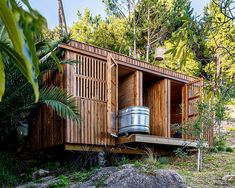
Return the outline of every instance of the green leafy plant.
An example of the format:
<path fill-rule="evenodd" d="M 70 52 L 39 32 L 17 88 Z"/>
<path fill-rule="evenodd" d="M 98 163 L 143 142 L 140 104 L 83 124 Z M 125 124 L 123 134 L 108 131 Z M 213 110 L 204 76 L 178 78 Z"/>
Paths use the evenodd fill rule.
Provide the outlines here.
<path fill-rule="evenodd" d="M 121 160 L 118 160 L 117 163 L 118 166 L 124 165 L 129 163 L 130 162 L 128 157 L 122 157 Z"/>
<path fill-rule="evenodd" d="M 64 118 L 68 118 L 77 122 L 79 121 L 79 115 L 76 102 L 76 99 L 67 92 L 56 86 L 50 87 L 51 86 L 46 86 L 42 79 L 44 74 L 50 72 L 55 72 L 60 70 L 57 63 L 54 61 L 56 57 L 52 57 L 50 49 L 47 45 L 53 46 L 54 50 L 58 44 L 62 42 L 67 42 L 68 38 L 64 38 L 59 41 L 48 41 L 38 42 L 36 45 L 37 55 L 40 59 L 39 67 L 40 71 L 40 74 L 38 78 L 40 96 L 39 97 L 38 103 L 35 104 L 34 99 L 34 95 L 31 87 L 27 80 L 23 77 L 19 70 L 12 64 L 12 60 L 7 57 L 5 61 L 5 69 L 7 81 L 6 83 L 7 87 L 2 103 L 0 103 L 0 113 L 2 114 L 0 118 L 1 124 L 0 134 L 6 136 L 10 132 L 16 128 L 20 121 L 26 120 L 30 119 L 30 115 L 32 115 L 36 108 L 38 108 L 43 105 L 49 106 L 60 116 Z M 62 49 L 57 49 L 54 53 L 58 58 L 62 57 L 64 53 Z M 60 66 L 65 63 L 75 64 L 79 62 L 66 60 L 66 61 L 59 62 Z"/>
<path fill-rule="evenodd" d="M 80 171 L 75 171 L 71 177 L 71 180 L 77 182 L 83 182 L 92 175 L 93 172 L 94 174 L 95 169 L 96 171 L 98 167 L 92 167 L 91 169 Z"/>
<path fill-rule="evenodd" d="M 5 90 L 5 81 L 4 60 L 1 56 L 6 55 L 10 57 L 8 58 L 12 58 L 14 63 L 27 80 L 32 86 L 34 91 L 36 103 L 39 99 L 39 90 L 37 78 L 39 74 L 39 60 L 36 54 L 36 49 L 34 44 L 33 39 L 35 33 L 40 33 L 41 29 L 46 25 L 46 21 L 37 11 L 33 10 L 28 1 L 29 0 L 25 0 L 21 1 L 27 8 L 28 10 L 23 9 L 15 0 L 2 0 L 0 3 L 0 19 L 3 25 L 7 32 L 12 45 L 12 47 L 7 46 L 4 41 L 0 40 L 0 81 L 1 85 L 0 94 L 0 103 Z"/>
<path fill-rule="evenodd" d="M 183 148 L 177 148 L 177 149 L 173 151 L 177 157 L 183 158 L 187 157 L 188 153 L 187 155 L 187 152 L 184 151 Z"/>
<path fill-rule="evenodd" d="M 137 159 L 134 163 L 134 166 L 138 168 L 144 166 L 144 163 L 142 161 L 138 160 Z"/>
<path fill-rule="evenodd" d="M 225 149 L 225 146 L 218 146 L 216 147 L 218 151 L 222 152 L 225 151 L 226 147 Z"/>
<path fill-rule="evenodd" d="M 47 186 L 50 188 L 59 188 L 68 187 L 69 185 L 69 180 L 67 176 L 61 175 L 59 177 L 59 181 L 52 183 Z"/>

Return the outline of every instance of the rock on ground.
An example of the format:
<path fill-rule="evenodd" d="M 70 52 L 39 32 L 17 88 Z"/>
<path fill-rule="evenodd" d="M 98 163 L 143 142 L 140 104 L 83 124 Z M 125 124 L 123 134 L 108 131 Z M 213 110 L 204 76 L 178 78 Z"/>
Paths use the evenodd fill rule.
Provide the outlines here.
<path fill-rule="evenodd" d="M 143 173 L 138 169 L 134 167 L 131 165 L 125 165 L 120 168 L 114 167 L 110 167 L 102 168 L 96 171 L 89 180 L 79 185 L 74 185 L 71 187 L 76 188 L 93 188 L 97 187 L 112 188 L 170 188 L 168 187 L 175 188 L 186 188 L 186 186 L 183 181 L 182 177 L 174 171 L 172 170 L 165 170 L 161 169 L 154 171 L 149 174 Z"/>
<path fill-rule="evenodd" d="M 129 165 L 124 165 L 120 167 L 107 167 L 101 168 L 95 171 L 86 181 L 82 183 L 76 182 L 70 182 L 70 187 L 73 188 L 102 188 L 100 187 L 107 188 L 187 188 L 183 181 L 182 177 L 173 170 L 169 170 L 159 169 L 154 171 L 148 172 L 144 167 L 138 168 L 134 167 L 134 165 L 128 164 Z M 44 177 L 25 184 L 17 187 L 20 188 L 33 187 L 42 188 L 46 188 L 53 184 L 59 182 L 59 178 L 54 176 L 47 176 L 49 177 Z"/>

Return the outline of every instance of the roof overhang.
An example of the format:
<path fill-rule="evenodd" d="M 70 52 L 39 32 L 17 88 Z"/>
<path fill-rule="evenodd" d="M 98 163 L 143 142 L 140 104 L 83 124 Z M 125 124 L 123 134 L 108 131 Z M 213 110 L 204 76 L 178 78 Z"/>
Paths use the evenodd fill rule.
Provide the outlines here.
<path fill-rule="evenodd" d="M 59 47 L 64 49 L 82 54 L 88 56 L 96 58 L 102 60 L 107 61 L 107 55 L 110 54 L 115 60 L 118 64 L 124 66 L 138 70 L 145 72 L 146 72 L 159 76 L 180 82 L 184 83 L 188 83 L 199 78 L 190 76 L 177 72 L 170 69 L 160 67 L 156 65 L 151 64 L 144 61 L 138 60 L 128 56 L 114 52 L 109 50 L 79 42 L 75 41 L 72 41 L 68 44 L 60 44 L 60 46 Z"/>

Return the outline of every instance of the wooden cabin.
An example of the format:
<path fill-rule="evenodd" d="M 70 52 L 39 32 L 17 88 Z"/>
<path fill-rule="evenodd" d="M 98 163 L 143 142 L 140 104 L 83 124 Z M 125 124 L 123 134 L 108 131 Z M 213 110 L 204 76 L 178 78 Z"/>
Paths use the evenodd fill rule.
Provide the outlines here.
<path fill-rule="evenodd" d="M 64 73 L 49 72 L 43 77 L 43 82 L 48 85 L 59 86 L 76 97 L 80 112 L 80 123 L 78 124 L 70 120 L 65 120 L 57 116 L 55 112 L 47 106 L 43 106 L 37 113 L 34 120 L 34 124 L 30 130 L 30 136 L 32 150 L 37 150 L 57 146 L 63 146 L 65 150 L 92 151 L 100 151 L 107 150 L 112 152 L 127 153 L 142 153 L 146 147 L 161 147 L 165 148 L 173 146 L 177 147 L 187 145 L 190 147 L 195 147 L 196 143 L 190 135 L 182 132 L 182 138 L 174 138 L 174 131 L 172 125 L 177 124 L 183 124 L 191 118 L 198 116 L 195 110 L 196 101 L 200 100 L 202 93 L 202 79 L 190 76 L 164 68 L 124 55 L 104 49 L 72 40 L 69 44 L 61 44 L 59 47 L 65 50 L 65 59 L 79 60 L 78 64 L 69 65 L 64 65 Z M 147 106 L 150 110 L 149 124 L 150 126 L 150 134 L 132 134 L 120 137 L 113 136 L 112 133 L 118 134 L 118 111 L 129 106 Z M 115 113 L 115 126 L 111 128 L 111 113 Z"/>

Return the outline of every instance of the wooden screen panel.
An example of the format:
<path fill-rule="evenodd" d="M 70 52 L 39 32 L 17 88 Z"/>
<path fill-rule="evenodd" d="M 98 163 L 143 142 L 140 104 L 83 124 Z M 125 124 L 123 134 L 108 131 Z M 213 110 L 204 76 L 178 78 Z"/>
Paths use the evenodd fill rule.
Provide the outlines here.
<path fill-rule="evenodd" d="M 77 60 L 79 63 L 75 65 L 68 67 L 67 74 L 67 79 L 68 81 L 67 86 L 67 90 L 72 94 L 76 96 L 77 101 L 80 111 L 80 120 L 79 124 L 74 123 L 73 121 L 67 120 L 66 127 L 66 143 L 78 144 L 99 145 L 107 146 L 108 145 L 114 145 L 115 141 L 108 133 L 107 120 L 107 74 L 107 62 L 70 51 L 66 51 L 69 55 L 69 59 Z"/>
<path fill-rule="evenodd" d="M 104 61 L 78 54 L 76 54 L 76 60 L 80 63 L 76 65 L 74 73 L 75 77 L 75 82 L 74 86 L 76 91 L 74 94 L 79 97 L 89 99 L 97 100 L 102 101 L 106 101 L 106 86 L 107 88 L 106 73 L 107 63 Z"/>
<path fill-rule="evenodd" d="M 183 96 L 182 95 L 183 103 L 183 138 L 188 139 L 195 139 L 195 136 L 193 136 L 194 127 L 193 127 L 198 120 L 199 120 L 198 117 L 199 116 L 197 106 L 198 108 L 198 104 L 202 99 L 202 95 L 203 79 L 197 79 L 199 80 L 195 80 L 185 85 L 182 90 Z"/>
<path fill-rule="evenodd" d="M 111 55 L 108 55 L 107 64 L 107 122 L 108 132 L 111 134 L 116 136 L 118 132 L 118 66 L 114 59 L 113 59 Z"/>
<path fill-rule="evenodd" d="M 67 143 L 78 144 L 98 145 L 102 145 L 106 146 L 110 145 L 114 145 L 114 140 L 110 134 L 108 134 L 107 122 L 107 103 L 99 101 L 92 100 L 80 98 L 78 98 L 80 109 L 80 116 L 81 120 L 79 126 L 73 123 L 69 124 L 69 126 L 67 126 L 67 133 L 66 137 L 67 139 Z"/>
<path fill-rule="evenodd" d="M 150 108 L 150 134 L 153 135 L 157 136 L 170 137 L 170 80 L 166 79 L 164 79 L 150 85 L 145 89 L 144 94 L 144 105 Z"/>

